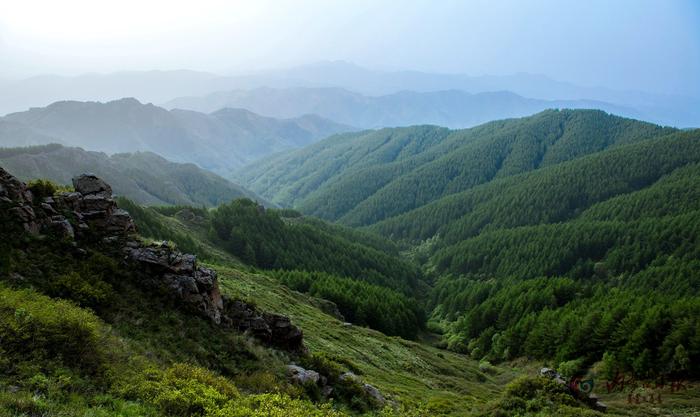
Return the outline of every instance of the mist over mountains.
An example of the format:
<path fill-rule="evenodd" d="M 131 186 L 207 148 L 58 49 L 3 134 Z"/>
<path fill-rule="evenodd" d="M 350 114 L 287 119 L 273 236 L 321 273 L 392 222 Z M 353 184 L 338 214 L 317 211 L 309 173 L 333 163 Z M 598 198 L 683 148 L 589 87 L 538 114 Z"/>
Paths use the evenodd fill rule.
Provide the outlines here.
<path fill-rule="evenodd" d="M 28 111 L 10 114 L 0 119 L 0 147 L 25 146 L 55 142 L 70 146 L 78 146 L 88 150 L 116 153 L 140 151 L 151 151 L 173 161 L 195 163 L 201 167 L 225 176 L 232 170 L 266 155 L 303 146 L 333 134 L 353 129 L 313 115 L 284 120 L 263 117 L 243 109 L 224 109 L 208 114 L 182 110 L 169 111 L 151 104 L 143 104 L 131 97 L 105 103 L 68 101 L 57 102 L 44 108 L 34 108 Z"/>
<path fill-rule="evenodd" d="M 295 90 L 299 88 L 340 88 L 366 97 L 390 96 L 390 103 L 398 92 L 432 93 L 454 90 L 472 94 L 508 91 L 528 99 L 582 102 L 586 103 L 550 103 L 549 107 L 598 108 L 664 125 L 691 127 L 700 125 L 700 98 L 577 86 L 573 84 L 554 80 L 545 76 L 521 73 L 507 76 L 472 76 L 461 74 L 441 74 L 413 71 L 375 71 L 340 61 L 327 61 L 281 70 L 260 71 L 241 75 L 219 75 L 210 73 L 184 70 L 176 71 L 132 71 L 107 74 L 87 74 L 73 77 L 49 75 L 34 77 L 22 80 L 0 82 L 0 114 L 25 110 L 30 107 L 45 106 L 59 100 L 106 101 L 132 96 L 143 102 L 168 103 L 165 107 L 187 107 L 206 108 L 210 111 L 217 110 L 223 96 L 232 91 L 265 88 L 291 90 L 299 93 L 308 90 Z M 213 94 L 211 104 L 202 105 L 200 98 L 197 105 L 180 100 L 172 102 L 175 98 L 208 96 Z M 413 124 L 425 122 L 405 117 Z M 542 106 L 528 114 L 547 108 Z M 464 127 L 485 120 L 479 121 L 459 126 Z M 506 117 L 516 115 L 511 113 L 499 116 Z"/>
<path fill-rule="evenodd" d="M 249 198 L 269 205 L 266 201 L 255 194 L 217 175 L 202 169 L 193 164 L 183 164 L 171 162 L 151 152 L 120 153 L 109 156 L 101 152 L 88 151 L 74 147 L 67 147 L 57 144 L 51 144 L 42 146 L 0 149 L 0 166 L 11 170 L 20 178 L 26 180 L 41 178 L 50 180 L 58 184 L 71 185 L 71 179 L 83 173 L 89 172 L 109 181 L 116 195 L 125 197 L 141 205 L 184 205 L 213 207 L 238 198 Z"/>
<path fill-rule="evenodd" d="M 314 88 L 299 87 L 284 89 L 263 88 L 214 93 L 206 96 L 175 99 L 165 104 L 166 108 L 179 108 L 207 112 L 226 107 L 245 108 L 267 116 L 282 118 L 290 118 L 311 113 L 345 124 L 366 128 L 395 127 L 428 124 L 456 128 L 471 127 L 491 120 L 526 116 L 550 108 L 599 109 L 632 117 L 640 117 L 639 113 L 632 109 L 590 100 L 551 100 L 529 99 L 507 91 L 487 92 L 472 94 L 457 90 L 426 92 L 403 91 L 381 96 L 367 96 L 338 88 Z"/>

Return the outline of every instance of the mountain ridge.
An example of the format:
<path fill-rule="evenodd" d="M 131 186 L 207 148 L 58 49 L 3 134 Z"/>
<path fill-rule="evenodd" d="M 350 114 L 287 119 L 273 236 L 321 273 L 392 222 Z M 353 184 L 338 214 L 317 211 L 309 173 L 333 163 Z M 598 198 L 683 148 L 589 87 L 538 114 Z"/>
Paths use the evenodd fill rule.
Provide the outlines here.
<path fill-rule="evenodd" d="M 365 128 L 378 128 L 430 124 L 453 128 L 465 128 L 498 119 L 527 116 L 549 108 L 592 108 L 639 118 L 639 113 L 633 109 L 599 101 L 585 100 L 545 100 L 526 98 L 509 91 L 500 91 L 469 93 L 456 89 L 422 92 L 403 90 L 388 95 L 368 96 L 337 87 L 314 88 L 306 87 L 279 89 L 264 87 L 251 90 L 238 90 L 214 93 L 207 96 L 178 98 L 163 104 L 168 108 L 182 108 L 206 112 L 225 107 L 240 107 L 273 117 L 283 118 L 296 117 L 306 113 L 317 114 L 340 123 Z"/>
<path fill-rule="evenodd" d="M 120 153 L 109 156 L 104 153 L 84 150 L 76 147 L 67 147 L 57 144 L 24 148 L 0 148 L 0 164 L 13 172 L 22 180 L 47 179 L 63 185 L 70 185 L 73 177 L 85 172 L 93 173 L 107 180 L 113 185 L 115 193 L 145 205 L 188 205 L 213 207 L 237 198 L 249 198 L 270 204 L 252 192 L 217 175 L 203 170 L 192 164 L 184 164 L 171 162 L 160 156 L 150 152 Z"/>
<path fill-rule="evenodd" d="M 152 151 L 176 162 L 193 162 L 204 168 L 225 176 L 233 169 L 266 155 L 302 146 L 334 133 L 353 130 L 353 128 L 308 115 L 298 119 L 283 120 L 260 116 L 245 110 L 233 109 L 206 114 L 179 110 L 170 111 L 149 103 L 143 104 L 132 97 L 103 103 L 97 102 L 63 101 L 53 103 L 46 107 L 10 114 L 0 119 L 0 123 L 24 129 L 16 136 L 16 129 L 0 129 L 0 146 L 21 146 L 55 138 L 51 141 L 92 150 L 113 153 L 140 151 Z"/>

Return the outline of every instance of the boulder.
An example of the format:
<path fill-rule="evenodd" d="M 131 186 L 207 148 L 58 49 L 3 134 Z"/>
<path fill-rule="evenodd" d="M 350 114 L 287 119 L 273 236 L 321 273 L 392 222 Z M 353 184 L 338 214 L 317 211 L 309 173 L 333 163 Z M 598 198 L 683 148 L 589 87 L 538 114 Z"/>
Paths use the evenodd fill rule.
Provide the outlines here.
<path fill-rule="evenodd" d="M 377 388 L 369 384 L 363 384 L 363 388 L 368 397 L 380 407 L 384 405 L 386 402 L 385 398 Z"/>
<path fill-rule="evenodd" d="M 293 383 L 301 385 L 314 384 L 318 384 L 320 380 L 320 376 L 318 372 L 312 370 L 308 370 L 296 365 L 287 365 L 287 374 L 289 378 Z"/>
<path fill-rule="evenodd" d="M 267 313 L 263 313 L 263 318 L 270 328 L 272 333 L 272 344 L 282 348 L 286 350 L 293 351 L 303 350 L 303 332 L 298 327 L 293 325 L 288 317 L 277 314 Z"/>
<path fill-rule="evenodd" d="M 112 189 L 107 183 L 93 174 L 86 173 L 73 178 L 72 181 L 75 191 L 85 196 L 90 195 L 99 195 L 112 196 Z"/>
<path fill-rule="evenodd" d="M 54 234 L 55 234 L 64 239 L 68 239 L 73 240 L 75 237 L 75 233 L 73 228 L 71 224 L 64 216 L 56 215 L 57 216 L 52 216 L 49 228 L 53 230 Z"/>
<path fill-rule="evenodd" d="M 352 372 L 348 371 L 340 375 L 339 378 L 340 381 L 345 381 L 347 380 L 355 382 L 359 382 L 359 377 L 355 374 Z"/>

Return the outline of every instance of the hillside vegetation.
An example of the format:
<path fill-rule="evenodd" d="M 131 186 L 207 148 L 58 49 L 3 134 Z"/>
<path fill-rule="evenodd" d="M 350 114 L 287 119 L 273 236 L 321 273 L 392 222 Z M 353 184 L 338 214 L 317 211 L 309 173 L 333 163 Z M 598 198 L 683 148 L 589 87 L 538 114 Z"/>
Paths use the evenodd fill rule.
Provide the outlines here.
<path fill-rule="evenodd" d="M 427 126 L 382 130 L 336 136 L 295 152 L 279 156 L 241 171 L 238 176 L 244 185 L 277 203 L 296 207 L 305 213 L 355 226 L 369 225 L 404 213 L 445 197 L 497 179 L 531 171 L 620 145 L 639 141 L 675 131 L 650 124 L 608 115 L 600 111 L 549 110 L 527 118 L 492 122 L 470 129 L 453 131 Z"/>
<path fill-rule="evenodd" d="M 117 195 L 124 196 L 140 204 L 149 205 L 186 205 L 211 207 L 239 198 L 246 197 L 265 202 L 253 193 L 217 175 L 199 168 L 193 164 L 184 164 L 171 162 L 155 154 L 148 152 L 125 153 L 109 156 L 103 153 L 87 151 L 80 148 L 65 147 L 57 144 L 18 148 L 0 148 L 0 164 L 25 181 L 33 179 L 48 179 L 61 185 L 70 185 L 73 177 L 86 172 L 94 173 L 109 182 Z"/>
<path fill-rule="evenodd" d="M 270 183 L 269 197 L 307 213 L 353 225 L 398 241 L 434 282 L 429 304 L 429 329 L 443 333 L 444 346 L 479 359 L 506 361 L 521 357 L 538 358 L 582 373 L 599 362 L 610 376 L 619 370 L 645 378 L 698 376 L 697 362 L 700 357 L 699 325 L 700 218 L 698 214 L 700 130 L 680 131 L 591 111 L 546 111 L 528 118 L 493 122 L 471 129 L 453 132 L 431 127 L 388 129 L 331 138 L 304 150 L 280 156 L 268 162 L 273 166 L 268 172 L 249 170 L 243 180 L 253 188 Z"/>

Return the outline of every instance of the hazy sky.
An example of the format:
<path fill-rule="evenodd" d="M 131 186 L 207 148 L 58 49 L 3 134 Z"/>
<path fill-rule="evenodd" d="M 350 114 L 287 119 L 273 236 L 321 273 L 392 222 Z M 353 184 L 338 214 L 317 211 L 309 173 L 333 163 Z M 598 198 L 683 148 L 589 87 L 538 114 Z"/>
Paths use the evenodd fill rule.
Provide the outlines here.
<path fill-rule="evenodd" d="M 72 74 L 92 71 L 105 72 L 148 69 L 195 69 L 222 73 L 296 65 L 323 60 L 345 60 L 376 69 L 410 69 L 478 75 L 485 74 L 539 73 L 580 84 L 700 95 L 700 0 L 543 0 L 539 1 L 359 0 L 349 1 L 327 0 L 180 1 L 170 0 L 46 0 L 0 0 L 0 77 L 20 77 L 50 73 Z"/>

